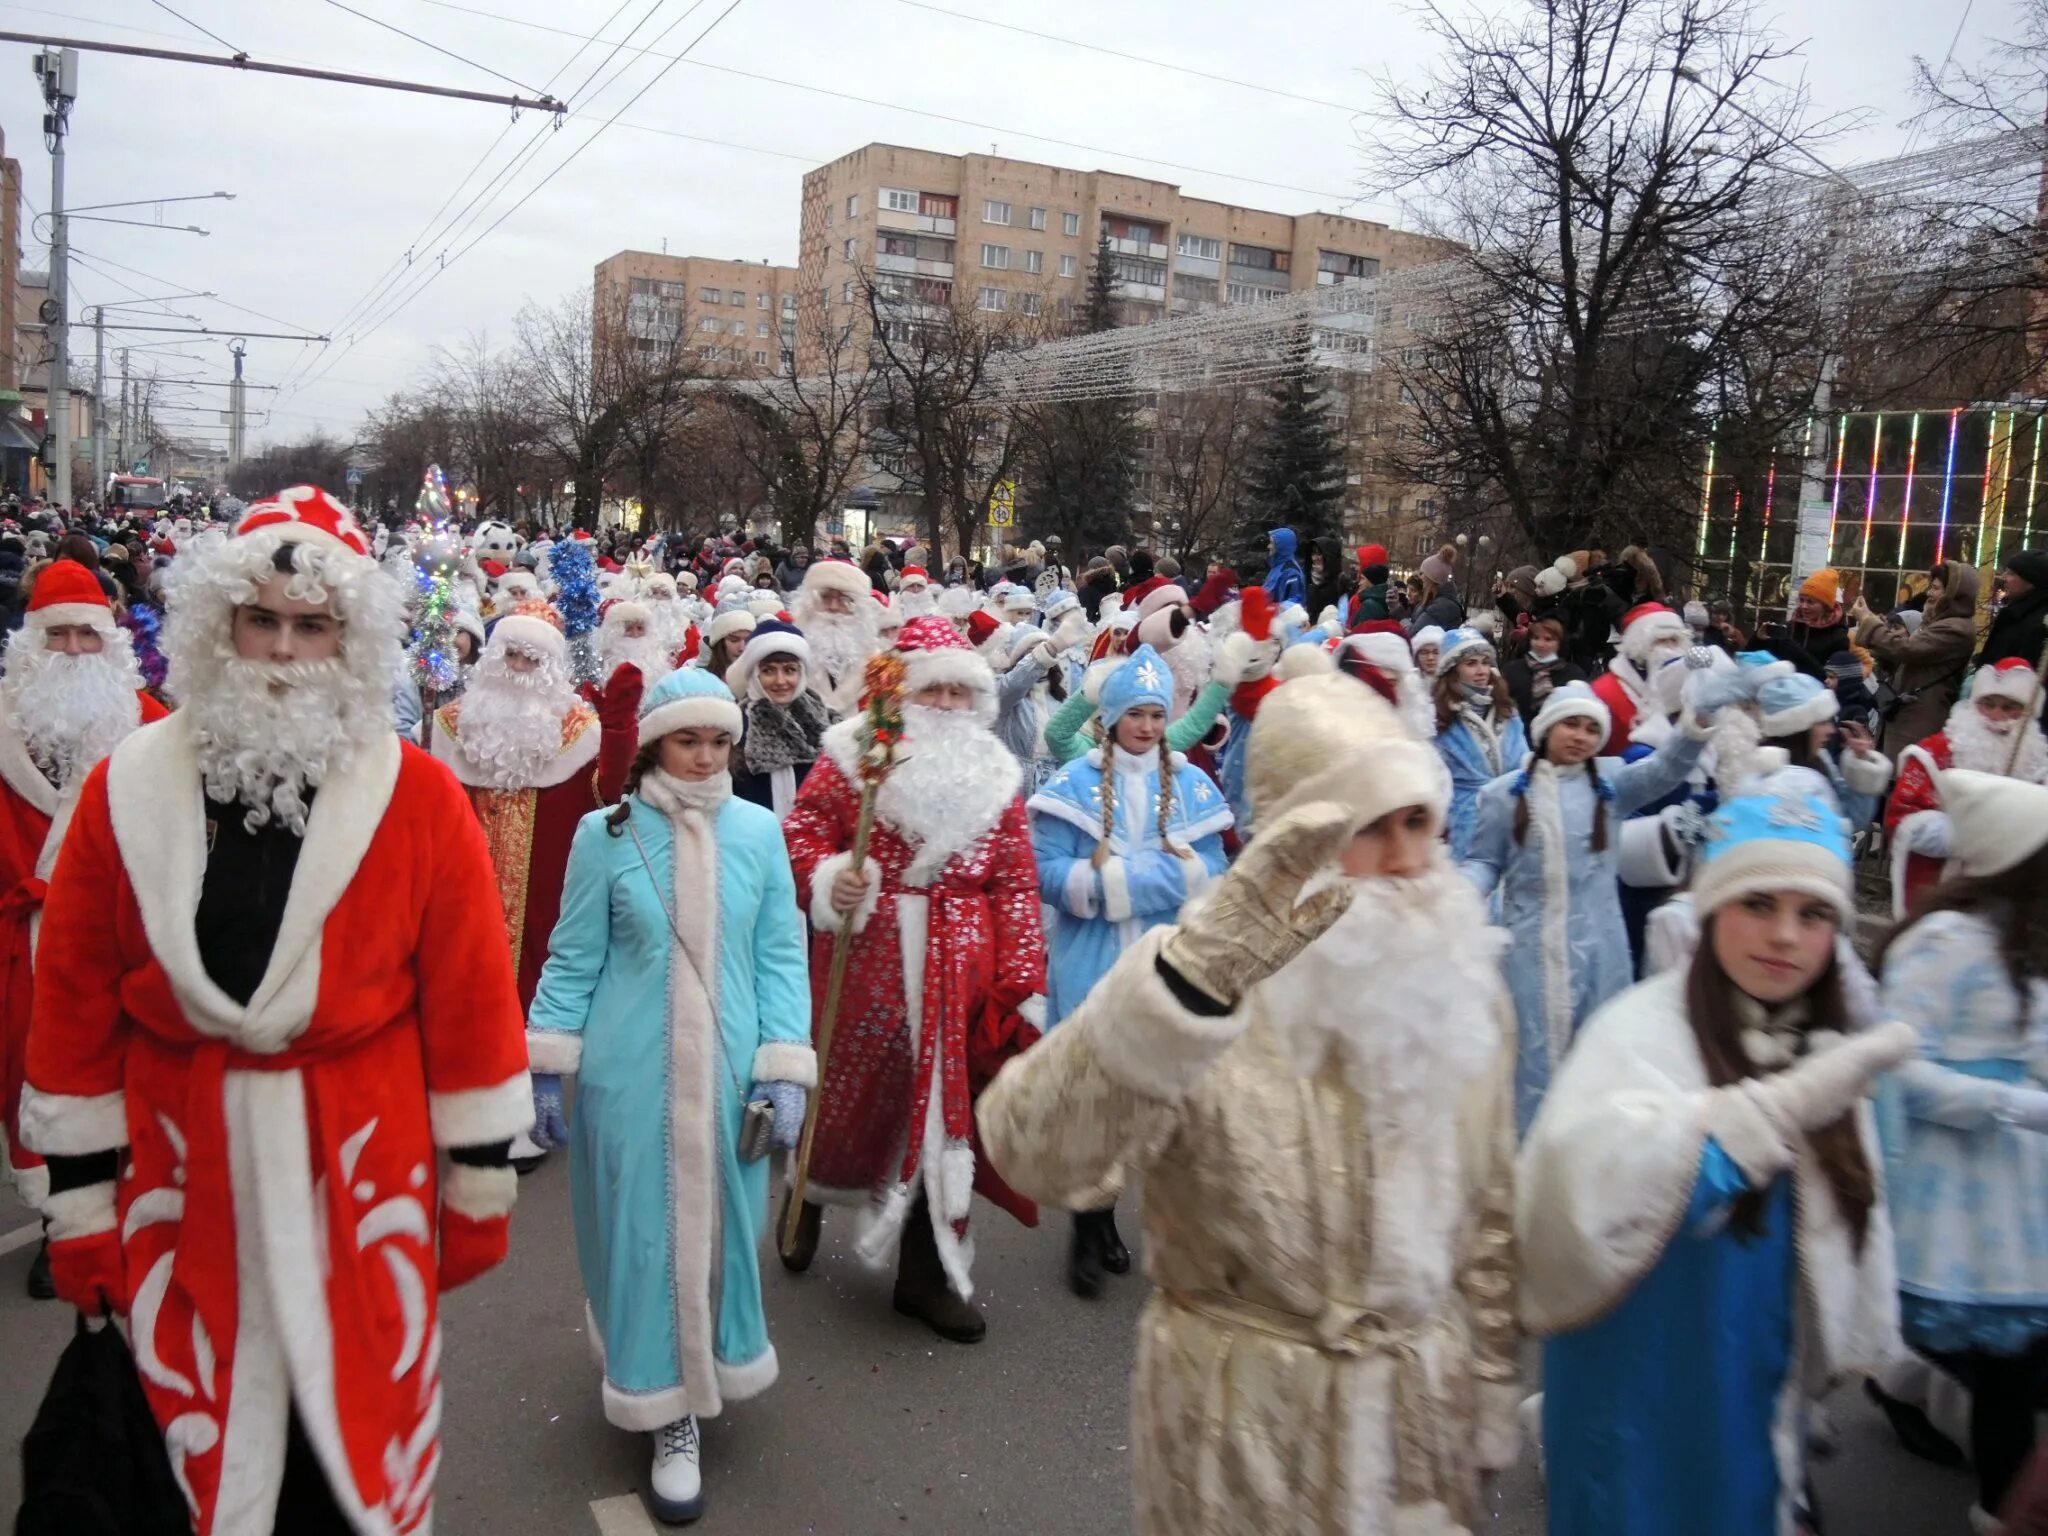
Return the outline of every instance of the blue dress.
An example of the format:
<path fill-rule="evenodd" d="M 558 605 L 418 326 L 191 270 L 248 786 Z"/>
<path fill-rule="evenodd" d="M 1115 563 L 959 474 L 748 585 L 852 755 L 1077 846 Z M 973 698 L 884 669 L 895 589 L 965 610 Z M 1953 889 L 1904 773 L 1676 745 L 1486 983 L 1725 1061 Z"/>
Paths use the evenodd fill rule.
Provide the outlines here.
<path fill-rule="evenodd" d="M 1138 759 L 1112 748 L 1117 767 L 1111 856 L 1099 870 L 1091 863 L 1102 833 L 1104 750 L 1098 748 L 1068 764 L 1028 801 L 1042 899 L 1056 914 L 1048 938 L 1047 1017 L 1055 1025 L 1078 1006 L 1129 945 L 1151 927 L 1173 920 L 1187 898 L 1225 870 L 1222 832 L 1232 824 L 1231 812 L 1216 784 L 1177 753 L 1170 755 L 1174 792 L 1167 826 L 1182 853 L 1166 847 L 1158 828 L 1159 752 Z"/>
<path fill-rule="evenodd" d="M 670 818 L 637 795 L 629 799 L 634 836 L 609 834 L 604 810 L 583 817 L 571 849 L 560 915 L 529 1017 L 529 1048 L 538 1070 L 575 1071 L 579 1080 L 570 1144 L 570 1178 L 575 1237 L 595 1346 L 603 1353 L 605 1417 L 623 1429 L 652 1430 L 691 1413 L 707 1416 L 772 1384 L 779 1368 L 765 1325 L 757 1249 L 767 1221 L 768 1159 L 742 1163 L 737 1154 L 744 1095 L 759 1080 L 815 1081 L 806 947 L 789 859 L 774 813 L 733 797 L 712 817 L 714 868 L 675 871 L 677 836 Z M 701 952 L 683 962 L 669 912 L 688 934 L 702 933 Z"/>

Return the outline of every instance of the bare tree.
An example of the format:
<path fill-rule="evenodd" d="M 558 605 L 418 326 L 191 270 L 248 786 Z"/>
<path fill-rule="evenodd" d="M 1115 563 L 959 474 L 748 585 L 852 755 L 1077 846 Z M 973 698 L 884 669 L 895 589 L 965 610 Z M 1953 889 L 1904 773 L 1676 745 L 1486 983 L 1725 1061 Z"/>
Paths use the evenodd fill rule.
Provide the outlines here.
<path fill-rule="evenodd" d="M 1247 479 L 1259 434 L 1260 414 L 1256 393 L 1244 385 L 1227 386 L 1159 397 L 1152 458 L 1155 510 L 1163 519 L 1170 553 L 1183 562 L 1196 550 L 1224 548 L 1236 531 L 1237 509 L 1247 492 Z"/>
<path fill-rule="evenodd" d="M 480 515 L 513 519 L 522 512 L 520 486 L 549 474 L 547 421 L 536 407 L 536 395 L 525 358 L 491 348 L 485 336 L 471 333 L 458 347 L 436 349 L 427 389 L 448 422 L 451 453 L 442 467 L 453 486 L 473 489 Z"/>

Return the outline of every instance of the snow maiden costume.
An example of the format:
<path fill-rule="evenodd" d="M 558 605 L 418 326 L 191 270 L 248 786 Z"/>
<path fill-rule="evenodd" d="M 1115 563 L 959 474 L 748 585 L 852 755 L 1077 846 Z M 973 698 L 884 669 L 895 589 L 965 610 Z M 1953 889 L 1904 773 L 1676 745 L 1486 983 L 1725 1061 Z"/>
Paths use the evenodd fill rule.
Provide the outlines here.
<path fill-rule="evenodd" d="M 576 832 L 559 919 L 529 1019 L 528 1049 L 537 1070 L 578 1076 L 577 1111 L 569 1137 L 571 1197 L 591 1342 L 602 1369 L 605 1419 L 623 1429 L 652 1432 L 763 1392 L 779 1374 L 760 1295 L 759 1242 L 767 1210 L 769 1160 L 742 1161 L 738 1152 L 744 1104 L 760 1085 L 790 1085 L 777 1099 L 777 1132 L 800 1133 L 804 1092 L 815 1084 L 802 920 L 779 827 L 771 811 L 732 795 L 728 774 L 693 783 L 672 778 L 644 754 L 665 735 L 688 726 L 720 726 L 738 736 L 741 714 L 725 685 L 699 669 L 678 669 L 647 692 L 639 723 L 639 782 L 620 809 L 587 814 Z"/>
<path fill-rule="evenodd" d="M 1523 1322 L 1545 1337 L 1543 1418 L 1550 1536 L 1791 1536 L 1812 1526 L 1807 1513 L 1802 1408 L 1847 1372 L 1875 1367 L 1897 1348 L 1892 1256 L 1869 1112 L 1859 1101 L 1876 1075 L 1913 1053 L 1913 1030 L 1897 1023 L 1847 1038 L 1823 1031 L 1826 979 L 1774 1011 L 1737 991 L 1719 964 L 1647 980 L 1606 1004 L 1585 1027 L 1530 1129 L 1517 1170 L 1517 1230 Z M 1715 812 L 1694 894 L 1706 916 L 1755 893 L 1787 892 L 1828 902 L 1846 922 L 1854 913 L 1847 833 L 1811 772 L 1792 768 Z M 1706 1022 L 1692 1014 L 1697 997 L 1743 1021 L 1718 1082 L 1702 1044 Z"/>
<path fill-rule="evenodd" d="M 1141 1320 L 1132 1396 L 1134 1529 L 1142 1536 L 1235 1536 L 1244 1532 L 1457 1536 L 1484 1528 L 1476 1473 L 1513 1463 L 1516 1351 L 1509 1211 L 1512 1028 L 1490 951 L 1453 970 L 1441 957 L 1489 934 L 1482 905 L 1443 857 L 1414 879 L 1346 882 L 1331 869 L 1355 827 L 1413 804 L 1443 815 L 1441 766 L 1366 686 L 1326 674 L 1287 682 L 1268 697 L 1254 729 L 1250 767 L 1257 833 L 1236 866 L 1200 896 L 1179 925 L 1145 932 L 1061 1027 L 1003 1069 L 979 1110 L 990 1157 L 1021 1189 L 1056 1205 L 1086 1209 L 1131 1173 L 1141 1174 L 1151 1295 Z"/>
<path fill-rule="evenodd" d="M 820 754 L 822 739 L 835 717 L 810 684 L 810 654 L 804 635 L 792 624 L 773 619 L 757 624 L 740 656 L 727 671 L 726 681 L 740 702 L 745 732 L 735 743 L 732 771 L 733 792 L 741 798 L 771 810 L 779 820 L 788 814 L 798 789 Z M 770 699 L 760 686 L 756 674 L 761 664 L 776 658 L 796 661 L 804 669 L 804 680 L 796 697 L 787 706 Z"/>
<path fill-rule="evenodd" d="M 1529 749 L 1523 721 L 1511 707 L 1503 717 L 1497 715 L 1491 690 L 1474 693 L 1455 682 L 1445 683 L 1463 659 L 1484 654 L 1491 663 L 1495 651 L 1488 637 L 1475 629 L 1459 628 L 1444 637 L 1435 670 L 1437 690 L 1447 686 L 1459 691 L 1449 724 L 1434 734 L 1435 746 L 1451 778 L 1452 788 L 1447 831 L 1453 860 L 1466 858 L 1478 823 L 1478 798 L 1484 786 L 1509 771 L 1526 757 Z"/>

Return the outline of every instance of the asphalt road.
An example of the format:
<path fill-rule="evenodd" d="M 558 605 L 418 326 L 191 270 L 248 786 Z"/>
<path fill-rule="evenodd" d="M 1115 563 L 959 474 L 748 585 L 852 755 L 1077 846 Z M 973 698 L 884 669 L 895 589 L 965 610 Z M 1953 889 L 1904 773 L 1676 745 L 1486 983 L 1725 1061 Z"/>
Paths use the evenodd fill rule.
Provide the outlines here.
<path fill-rule="evenodd" d="M 977 1281 L 991 1328 L 981 1346 L 947 1345 L 889 1309 L 889 1276 L 867 1271 L 848 1250 L 851 1213 L 829 1212 L 819 1258 L 808 1276 L 791 1277 L 767 1256 L 767 1302 L 783 1378 L 770 1392 L 705 1426 L 706 1536 L 889 1536 L 978 1532 L 1111 1536 L 1128 1530 L 1127 1382 L 1143 1279 L 1114 1280 L 1104 1300 L 1083 1304 L 1063 1288 L 1063 1220 L 1027 1232 L 987 1205 L 977 1205 Z M 656 1529 L 641 1506 L 650 1439 L 613 1430 L 602 1421 L 569 1228 L 566 1163 L 558 1158 L 523 1182 L 510 1263 L 448 1299 L 445 1362 L 448 1408 L 435 1529 L 444 1536 L 646 1536 Z M 1899 1451 L 1882 1422 L 1852 1390 L 1834 1401 L 1842 1448 L 1816 1472 L 1830 1536 L 1964 1536 L 1972 1484 Z M 19 1443 L 70 1328 L 65 1308 L 24 1299 L 29 1216 L 8 1194 L 0 1199 L 0 1517 L 9 1523 L 19 1495 Z M 1487 1533 L 1541 1536 L 1541 1481 L 1528 1458 L 1493 1489 Z"/>

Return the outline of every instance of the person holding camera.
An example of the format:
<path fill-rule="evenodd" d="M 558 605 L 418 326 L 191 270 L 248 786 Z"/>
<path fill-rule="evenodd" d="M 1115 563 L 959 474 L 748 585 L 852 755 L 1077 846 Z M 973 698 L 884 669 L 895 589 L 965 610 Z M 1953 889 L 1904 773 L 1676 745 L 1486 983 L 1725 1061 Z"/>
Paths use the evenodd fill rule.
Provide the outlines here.
<path fill-rule="evenodd" d="M 1930 571 L 1923 618 L 1917 632 L 1909 632 L 1897 615 L 1875 616 L 1859 596 L 1850 615 L 1856 620 L 1856 638 L 1890 674 L 1882 679 L 1877 693 L 1883 722 L 1882 750 L 1895 761 L 1907 747 L 1941 730 L 1959 696 L 1977 641 L 1975 619 L 1980 577 L 1977 568 L 1957 560 L 1943 562 Z"/>
<path fill-rule="evenodd" d="M 1827 658 L 1848 647 L 1850 635 L 1842 604 L 1840 574 L 1828 567 L 1808 575 L 1798 589 L 1791 622 L 1769 621 L 1758 624 L 1753 645 L 1793 664 L 1803 673 L 1824 681 Z"/>

